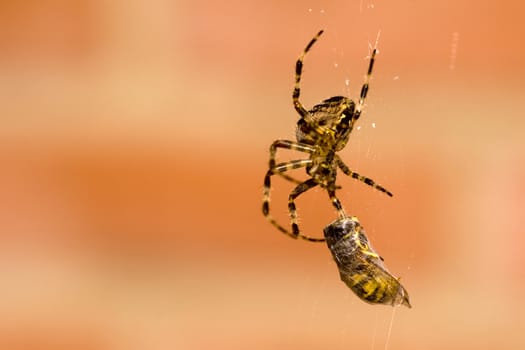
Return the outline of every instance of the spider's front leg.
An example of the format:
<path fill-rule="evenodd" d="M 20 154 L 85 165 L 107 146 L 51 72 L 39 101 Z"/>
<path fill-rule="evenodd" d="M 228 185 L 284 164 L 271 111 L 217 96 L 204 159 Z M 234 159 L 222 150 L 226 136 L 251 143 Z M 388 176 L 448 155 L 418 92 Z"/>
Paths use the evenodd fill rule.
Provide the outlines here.
<path fill-rule="evenodd" d="M 303 61 L 306 55 L 311 48 L 322 34 L 325 31 L 320 30 L 311 40 L 305 48 L 300 56 L 296 62 L 295 84 L 294 86 L 293 95 L 292 95 L 294 107 L 301 117 L 305 117 L 308 115 L 308 111 L 304 107 L 300 101 L 300 93 L 301 89 L 300 84 L 302 75 L 303 65 Z"/>

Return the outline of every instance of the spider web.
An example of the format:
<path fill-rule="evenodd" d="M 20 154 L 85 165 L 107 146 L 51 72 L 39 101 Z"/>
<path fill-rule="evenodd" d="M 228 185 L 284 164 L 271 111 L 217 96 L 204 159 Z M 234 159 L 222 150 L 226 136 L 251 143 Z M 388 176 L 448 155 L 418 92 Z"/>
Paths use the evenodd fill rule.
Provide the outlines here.
<path fill-rule="evenodd" d="M 328 69 L 330 78 L 335 79 L 339 83 L 332 86 L 340 86 L 339 91 L 324 93 L 321 98 L 337 95 L 344 95 L 356 100 L 363 82 L 363 73 L 372 48 L 380 48 L 380 28 L 375 28 L 375 36 L 367 37 L 366 45 L 360 45 L 356 38 L 351 39 L 351 45 L 359 45 L 359 51 L 368 45 L 368 50 L 365 55 L 359 56 L 345 54 L 344 48 L 349 46 L 347 32 L 355 33 L 360 28 L 333 28 L 330 24 L 331 12 L 322 8 L 308 8 L 308 15 L 314 17 L 324 17 L 326 25 L 320 27 L 327 29 L 327 36 L 335 37 L 336 46 L 327 49 L 318 43 L 317 51 L 322 51 L 330 57 L 330 66 L 320 66 L 315 63 L 316 58 L 309 57 L 309 72 L 320 70 L 324 75 Z M 381 150 L 377 148 L 378 129 L 382 127 L 381 122 L 382 116 L 378 116 L 375 112 L 375 105 L 380 101 L 375 94 L 369 94 L 365 102 L 363 114 L 353 131 L 346 149 L 340 153 L 344 160 L 350 159 L 351 168 L 359 172 L 361 163 L 377 162 L 380 157 Z M 394 321 L 396 312 L 396 306 L 390 311 L 376 309 L 381 306 L 367 306 L 375 316 L 367 334 L 370 341 L 370 349 L 389 349 L 395 329 Z M 380 219 L 382 209 L 373 204 L 361 203 L 352 203 L 350 199 L 354 187 L 362 185 L 358 183 L 349 185 L 347 178 L 339 177 L 344 184 L 345 189 L 338 191 L 341 200 L 348 213 L 353 216 L 355 208 L 377 215 Z M 340 331 L 339 343 L 342 348 L 346 348 L 353 343 L 352 338 L 356 336 L 351 322 L 346 322 Z M 375 4 L 369 1 L 360 0 L 358 15 L 373 15 Z M 306 93 L 307 105 L 311 105 L 309 97 L 313 94 L 307 86 L 324 86 L 319 75 L 315 80 L 317 84 L 312 84 L 312 79 L 305 78 L 306 83 L 303 89 Z M 315 324 L 314 319 L 319 317 L 319 301 L 315 299 L 312 303 L 311 318 L 308 324 Z M 352 320 L 352 304 L 343 299 L 340 311 L 347 313 L 346 320 Z M 374 222 L 363 222 L 364 227 L 373 234 L 375 230 Z M 376 71 L 372 74 L 371 89 L 372 91 L 378 80 Z M 388 184 L 388 174 L 381 173 L 381 180 Z M 398 80 L 400 75 L 394 75 L 391 80 Z M 319 197 L 317 205 L 326 198 Z M 388 249 L 383 253 L 388 255 Z M 410 269 L 409 263 L 406 270 Z"/>

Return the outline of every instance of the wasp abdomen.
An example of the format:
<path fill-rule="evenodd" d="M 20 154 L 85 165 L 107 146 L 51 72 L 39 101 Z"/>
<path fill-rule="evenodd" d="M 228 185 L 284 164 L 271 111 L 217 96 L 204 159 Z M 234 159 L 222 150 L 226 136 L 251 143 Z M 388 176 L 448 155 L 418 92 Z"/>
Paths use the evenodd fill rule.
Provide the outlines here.
<path fill-rule="evenodd" d="M 363 228 L 356 217 L 348 217 L 334 221 L 324 228 L 324 233 L 327 244 L 338 267 L 341 279 L 360 299 L 372 304 L 403 305 L 411 307 L 408 294 L 397 278 L 391 275 L 385 267 L 381 258 L 371 246 Z"/>

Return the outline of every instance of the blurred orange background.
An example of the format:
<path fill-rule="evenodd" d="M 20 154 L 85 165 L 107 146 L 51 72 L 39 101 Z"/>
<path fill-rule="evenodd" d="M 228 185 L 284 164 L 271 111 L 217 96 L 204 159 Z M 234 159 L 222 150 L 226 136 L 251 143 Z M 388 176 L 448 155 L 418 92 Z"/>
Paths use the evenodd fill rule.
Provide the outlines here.
<path fill-rule="evenodd" d="M 522 349 L 525 345 L 525 254 L 525 109 L 523 101 L 525 76 L 524 5 L 521 1 L 486 2 L 342 1 L 193 1 L 24 0 L 0 2 L 0 240 L 0 349 Z M 261 212 L 262 182 L 267 165 L 269 144 L 277 138 L 293 139 L 297 117 L 291 103 L 295 61 L 312 36 L 321 28 L 327 30 L 306 58 L 301 99 L 307 107 L 333 95 L 358 96 L 368 62 L 369 47 L 378 39 L 379 50 L 365 110 L 342 157 L 353 170 L 371 177 L 393 192 L 393 199 L 341 175 L 339 196 L 348 213 L 358 216 L 374 246 L 410 293 L 413 309 L 368 305 L 359 300 L 340 280 L 326 245 L 290 240 L 265 221 Z M 297 200 L 301 224 L 307 233 L 317 237 L 336 216 L 323 190 L 313 190 Z M 271 209 L 280 222 L 287 223 L 286 198 L 292 187 L 276 178 Z M 301 156 L 283 151 L 282 160 Z"/>

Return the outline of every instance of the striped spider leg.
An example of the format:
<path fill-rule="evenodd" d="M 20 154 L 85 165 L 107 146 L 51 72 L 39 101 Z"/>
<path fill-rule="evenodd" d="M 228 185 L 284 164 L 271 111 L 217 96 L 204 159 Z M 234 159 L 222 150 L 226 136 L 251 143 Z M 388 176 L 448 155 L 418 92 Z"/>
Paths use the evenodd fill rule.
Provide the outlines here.
<path fill-rule="evenodd" d="M 301 90 L 300 86 L 304 57 L 322 34 L 322 29 L 310 41 L 296 62 L 295 73 L 295 82 L 292 97 L 294 107 L 300 118 L 297 123 L 296 134 L 297 141 L 277 140 L 270 147 L 270 156 L 269 167 L 264 179 L 264 187 L 262 211 L 268 221 L 280 231 L 294 238 L 299 238 L 314 242 L 323 242 L 326 238 L 314 238 L 301 233 L 298 224 L 295 201 L 297 197 L 314 187 L 319 186 L 327 191 L 329 197 L 340 218 L 346 217 L 342 204 L 336 195 L 336 190 L 340 188 L 336 183 L 337 172 L 338 168 L 345 174 L 374 188 L 390 196 L 393 194 L 369 178 L 352 171 L 341 159 L 337 153 L 346 146 L 355 123 L 359 119 L 367 96 L 377 49 L 373 49 L 365 78 L 357 104 L 349 98 L 342 96 L 331 97 L 314 106 L 311 110 L 306 110 L 299 99 Z M 288 199 L 288 206 L 291 222 L 291 232 L 280 224 L 270 215 L 270 204 L 271 176 L 276 174 L 296 184 Z M 287 149 L 302 152 L 308 155 L 307 159 L 294 160 L 282 163 L 276 163 L 276 154 L 278 149 Z M 304 167 L 309 178 L 302 182 L 290 176 L 285 172 Z"/>

